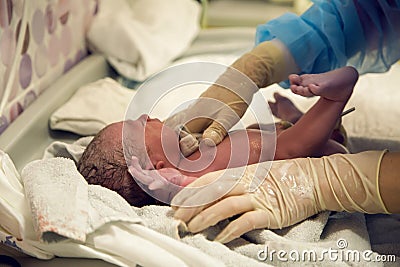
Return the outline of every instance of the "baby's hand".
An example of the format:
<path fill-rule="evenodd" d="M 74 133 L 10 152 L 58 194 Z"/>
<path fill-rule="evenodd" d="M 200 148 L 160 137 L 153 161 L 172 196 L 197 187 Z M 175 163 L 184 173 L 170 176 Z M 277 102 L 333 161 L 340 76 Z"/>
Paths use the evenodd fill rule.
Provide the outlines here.
<path fill-rule="evenodd" d="M 139 181 L 144 184 L 148 186 L 149 190 L 155 191 L 153 190 L 163 189 L 167 188 L 171 184 L 179 186 L 185 186 L 190 183 L 196 179 L 195 177 L 186 176 L 182 174 L 177 170 L 173 168 L 165 168 L 157 170 L 146 170 L 142 169 L 139 163 L 138 158 L 132 157 L 131 163 L 128 167 L 130 173 L 134 177 Z"/>

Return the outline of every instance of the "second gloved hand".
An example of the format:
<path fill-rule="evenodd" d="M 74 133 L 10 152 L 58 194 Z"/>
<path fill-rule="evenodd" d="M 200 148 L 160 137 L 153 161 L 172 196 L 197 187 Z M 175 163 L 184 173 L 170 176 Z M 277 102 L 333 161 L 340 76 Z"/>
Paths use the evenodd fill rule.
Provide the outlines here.
<path fill-rule="evenodd" d="M 319 212 L 327 210 L 336 211 L 379 213 L 388 213 L 380 195 L 378 176 L 381 160 L 385 151 L 371 151 L 352 155 L 338 154 L 321 158 L 308 158 L 274 161 L 269 170 L 270 162 L 263 163 L 247 166 L 243 172 L 239 169 L 225 170 L 206 174 L 190 184 L 176 195 L 172 203 L 176 210 L 174 217 L 186 223 L 189 231 L 196 233 L 225 219 L 231 218 L 236 215 L 241 215 L 230 222 L 226 228 L 215 238 L 224 244 L 251 230 L 262 228 L 276 229 L 292 225 L 305 219 Z"/>

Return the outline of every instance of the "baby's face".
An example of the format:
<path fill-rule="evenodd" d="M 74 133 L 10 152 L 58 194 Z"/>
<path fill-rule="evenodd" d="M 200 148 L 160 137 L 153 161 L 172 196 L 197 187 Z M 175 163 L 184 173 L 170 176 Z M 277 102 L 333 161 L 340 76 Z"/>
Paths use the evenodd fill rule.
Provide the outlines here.
<path fill-rule="evenodd" d="M 148 153 L 151 160 L 153 164 L 158 161 L 162 161 L 165 163 L 163 167 L 170 167 L 174 168 L 178 165 L 180 157 L 179 139 L 177 135 L 174 130 L 169 127 L 164 125 L 159 119 L 152 119 L 146 115 L 139 117 L 142 122 L 144 126 L 144 133 L 146 147 L 149 149 Z"/>

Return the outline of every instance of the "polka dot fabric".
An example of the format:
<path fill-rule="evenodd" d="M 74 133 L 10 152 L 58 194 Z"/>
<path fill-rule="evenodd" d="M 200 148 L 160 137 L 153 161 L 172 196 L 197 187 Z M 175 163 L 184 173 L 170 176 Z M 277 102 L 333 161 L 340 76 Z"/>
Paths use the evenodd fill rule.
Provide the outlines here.
<path fill-rule="evenodd" d="M 86 56 L 87 52 L 85 41 L 85 34 L 88 26 L 97 9 L 97 0 L 37 0 L 33 1 L 27 0 L 0 0 L 0 121 L 0 134 L 56 79 L 65 73 Z"/>

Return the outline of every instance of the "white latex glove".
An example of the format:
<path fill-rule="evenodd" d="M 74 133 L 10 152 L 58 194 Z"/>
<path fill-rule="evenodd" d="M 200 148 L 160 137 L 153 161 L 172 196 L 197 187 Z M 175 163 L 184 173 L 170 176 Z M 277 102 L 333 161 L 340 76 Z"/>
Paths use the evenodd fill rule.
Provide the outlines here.
<path fill-rule="evenodd" d="M 200 97 L 197 101 L 186 109 L 172 116 L 165 121 L 166 125 L 175 129 L 184 126 L 183 129 L 189 133 L 202 133 L 203 139 L 211 139 L 213 143 L 218 144 L 223 140 L 230 128 L 236 124 L 246 111 L 252 99 L 253 95 L 258 89 L 283 80 L 291 73 L 296 73 L 298 68 L 286 47 L 279 40 L 272 40 L 260 44 L 251 51 L 245 54 L 235 61 L 227 71 L 218 78 L 214 85 L 210 86 Z M 181 145 L 181 148 L 190 148 L 182 152 L 187 155 L 198 149 L 198 146 L 192 144 L 197 139 L 194 138 L 189 141 L 190 145 Z"/>
<path fill-rule="evenodd" d="M 230 222 L 226 228 L 217 236 L 215 240 L 225 243 L 230 241 L 253 229 L 266 228 L 276 229 L 292 225 L 324 210 L 372 213 L 389 213 L 380 197 L 378 176 L 380 164 L 385 151 L 369 151 L 357 154 L 338 154 L 321 158 L 304 158 L 271 162 L 273 167 L 269 170 L 268 162 L 247 166 L 243 175 L 236 177 L 234 168 L 231 172 L 218 171 L 202 176 L 178 193 L 172 201 L 172 205 L 176 206 L 175 218 L 179 219 L 186 223 L 190 232 L 196 233 L 223 220 L 240 214 L 241 216 Z M 252 184 L 258 179 L 260 186 L 253 190 Z M 219 197 L 223 191 L 230 191 L 225 196 Z"/>

